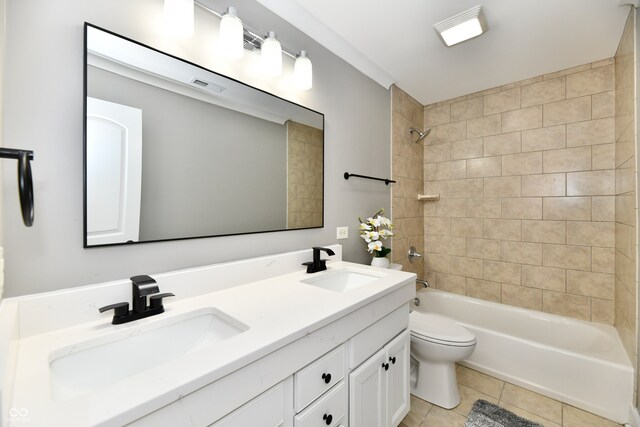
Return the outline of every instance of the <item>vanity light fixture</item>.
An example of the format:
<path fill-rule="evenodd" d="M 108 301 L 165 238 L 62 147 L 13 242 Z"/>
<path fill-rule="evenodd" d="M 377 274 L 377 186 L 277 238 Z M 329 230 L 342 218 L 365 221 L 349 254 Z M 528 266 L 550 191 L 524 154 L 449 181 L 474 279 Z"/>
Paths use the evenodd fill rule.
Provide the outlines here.
<path fill-rule="evenodd" d="M 470 39 L 474 38 L 482 34 L 488 30 L 487 24 L 482 11 L 482 6 L 478 5 L 470 9 L 444 20 L 434 24 L 434 28 L 445 45 L 449 47 Z"/>
<path fill-rule="evenodd" d="M 176 36 L 183 37 L 187 37 L 193 35 L 194 29 L 194 0 L 164 0 L 164 21 L 167 31 Z"/>
<path fill-rule="evenodd" d="M 270 76 L 279 76 L 282 72 L 282 50 L 280 42 L 277 39 L 276 33 L 273 31 L 269 31 L 266 38 L 263 41 L 261 47 L 261 62 L 264 73 Z"/>
<path fill-rule="evenodd" d="M 231 59 L 240 59 L 244 53 L 244 30 L 242 22 L 235 7 L 228 7 L 226 12 L 221 18 L 219 34 L 219 39 L 224 55 Z"/>
<path fill-rule="evenodd" d="M 310 60 L 307 55 L 307 50 L 301 50 L 295 61 L 294 68 L 294 81 L 297 88 L 301 90 L 307 90 L 311 89 L 312 85 L 312 64 Z"/>

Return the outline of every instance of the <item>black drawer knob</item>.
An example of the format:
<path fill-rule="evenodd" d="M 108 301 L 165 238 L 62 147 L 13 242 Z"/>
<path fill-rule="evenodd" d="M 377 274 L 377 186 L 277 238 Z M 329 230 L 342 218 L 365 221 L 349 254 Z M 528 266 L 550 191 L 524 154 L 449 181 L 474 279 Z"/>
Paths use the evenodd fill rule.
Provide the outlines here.
<path fill-rule="evenodd" d="M 396 358 L 394 357 L 390 357 L 389 359 L 393 365 L 394 364 L 396 363 Z"/>
<path fill-rule="evenodd" d="M 385 370 L 386 372 L 389 368 L 389 364 L 387 363 L 383 363 L 382 366 Z"/>
<path fill-rule="evenodd" d="M 333 418 L 331 414 L 324 414 L 323 416 L 323 420 L 325 420 L 326 425 L 331 425 Z"/>
<path fill-rule="evenodd" d="M 323 373 L 322 376 L 322 378 L 326 384 L 329 384 L 331 381 L 331 374 L 329 373 Z"/>

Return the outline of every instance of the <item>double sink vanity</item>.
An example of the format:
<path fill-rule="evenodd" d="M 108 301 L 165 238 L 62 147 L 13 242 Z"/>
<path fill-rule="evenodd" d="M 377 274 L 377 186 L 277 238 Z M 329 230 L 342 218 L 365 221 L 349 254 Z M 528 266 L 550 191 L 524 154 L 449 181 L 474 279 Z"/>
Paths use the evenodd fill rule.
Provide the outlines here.
<path fill-rule="evenodd" d="M 335 245 L 326 271 L 308 274 L 300 264 L 311 259 L 311 250 L 302 251 L 153 275 L 161 292 L 176 294 L 164 302 L 164 313 L 121 324 L 111 324 L 113 312 L 99 314 L 98 308 L 121 301 L 130 301 L 131 281 L 119 281 L 3 300 L 0 310 L 0 335 L 3 420 L 4 425 L 118 426 L 327 426 L 396 426 L 409 410 L 409 302 L 415 294 L 415 274 L 376 268 L 341 261 L 341 246 Z"/>

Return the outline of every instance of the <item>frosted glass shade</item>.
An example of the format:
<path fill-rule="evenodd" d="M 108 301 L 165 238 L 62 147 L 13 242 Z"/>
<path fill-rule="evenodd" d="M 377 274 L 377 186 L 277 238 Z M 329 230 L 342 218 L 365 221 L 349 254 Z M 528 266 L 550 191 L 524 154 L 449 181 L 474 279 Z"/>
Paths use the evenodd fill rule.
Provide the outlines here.
<path fill-rule="evenodd" d="M 296 59 L 294 66 L 294 81 L 297 88 L 301 90 L 308 90 L 312 88 L 312 64 L 305 50 L 302 50 L 299 55 Z"/>
<path fill-rule="evenodd" d="M 194 31 L 194 0 L 164 0 L 164 20 L 166 29 L 170 34 L 181 37 L 191 36 Z"/>
<path fill-rule="evenodd" d="M 277 40 L 275 32 L 269 31 L 266 39 L 262 42 L 261 49 L 261 64 L 264 73 L 270 76 L 279 76 L 282 72 L 282 51 L 280 42 Z"/>
<path fill-rule="evenodd" d="M 243 24 L 237 14 L 237 10 L 233 7 L 229 7 L 226 14 L 224 14 L 221 20 L 220 25 L 219 39 L 221 48 L 224 55 L 231 59 L 238 59 L 242 57 L 244 53 L 244 47 Z"/>

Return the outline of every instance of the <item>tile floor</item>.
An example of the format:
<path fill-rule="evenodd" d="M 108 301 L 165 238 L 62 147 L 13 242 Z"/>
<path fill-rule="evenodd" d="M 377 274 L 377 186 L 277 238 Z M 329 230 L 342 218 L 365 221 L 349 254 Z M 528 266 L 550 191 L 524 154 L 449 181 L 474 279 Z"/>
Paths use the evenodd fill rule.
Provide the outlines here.
<path fill-rule="evenodd" d="M 457 407 L 450 410 L 446 410 L 415 397 L 411 395 L 411 410 L 401 423 L 399 427 L 463 427 L 467 416 L 474 402 L 479 398 L 496 404 L 520 416 L 539 423 L 547 427 L 619 427 L 620 425 L 592 414 L 552 399 L 462 366 L 457 365 L 457 377 L 461 398 L 461 402 Z"/>

